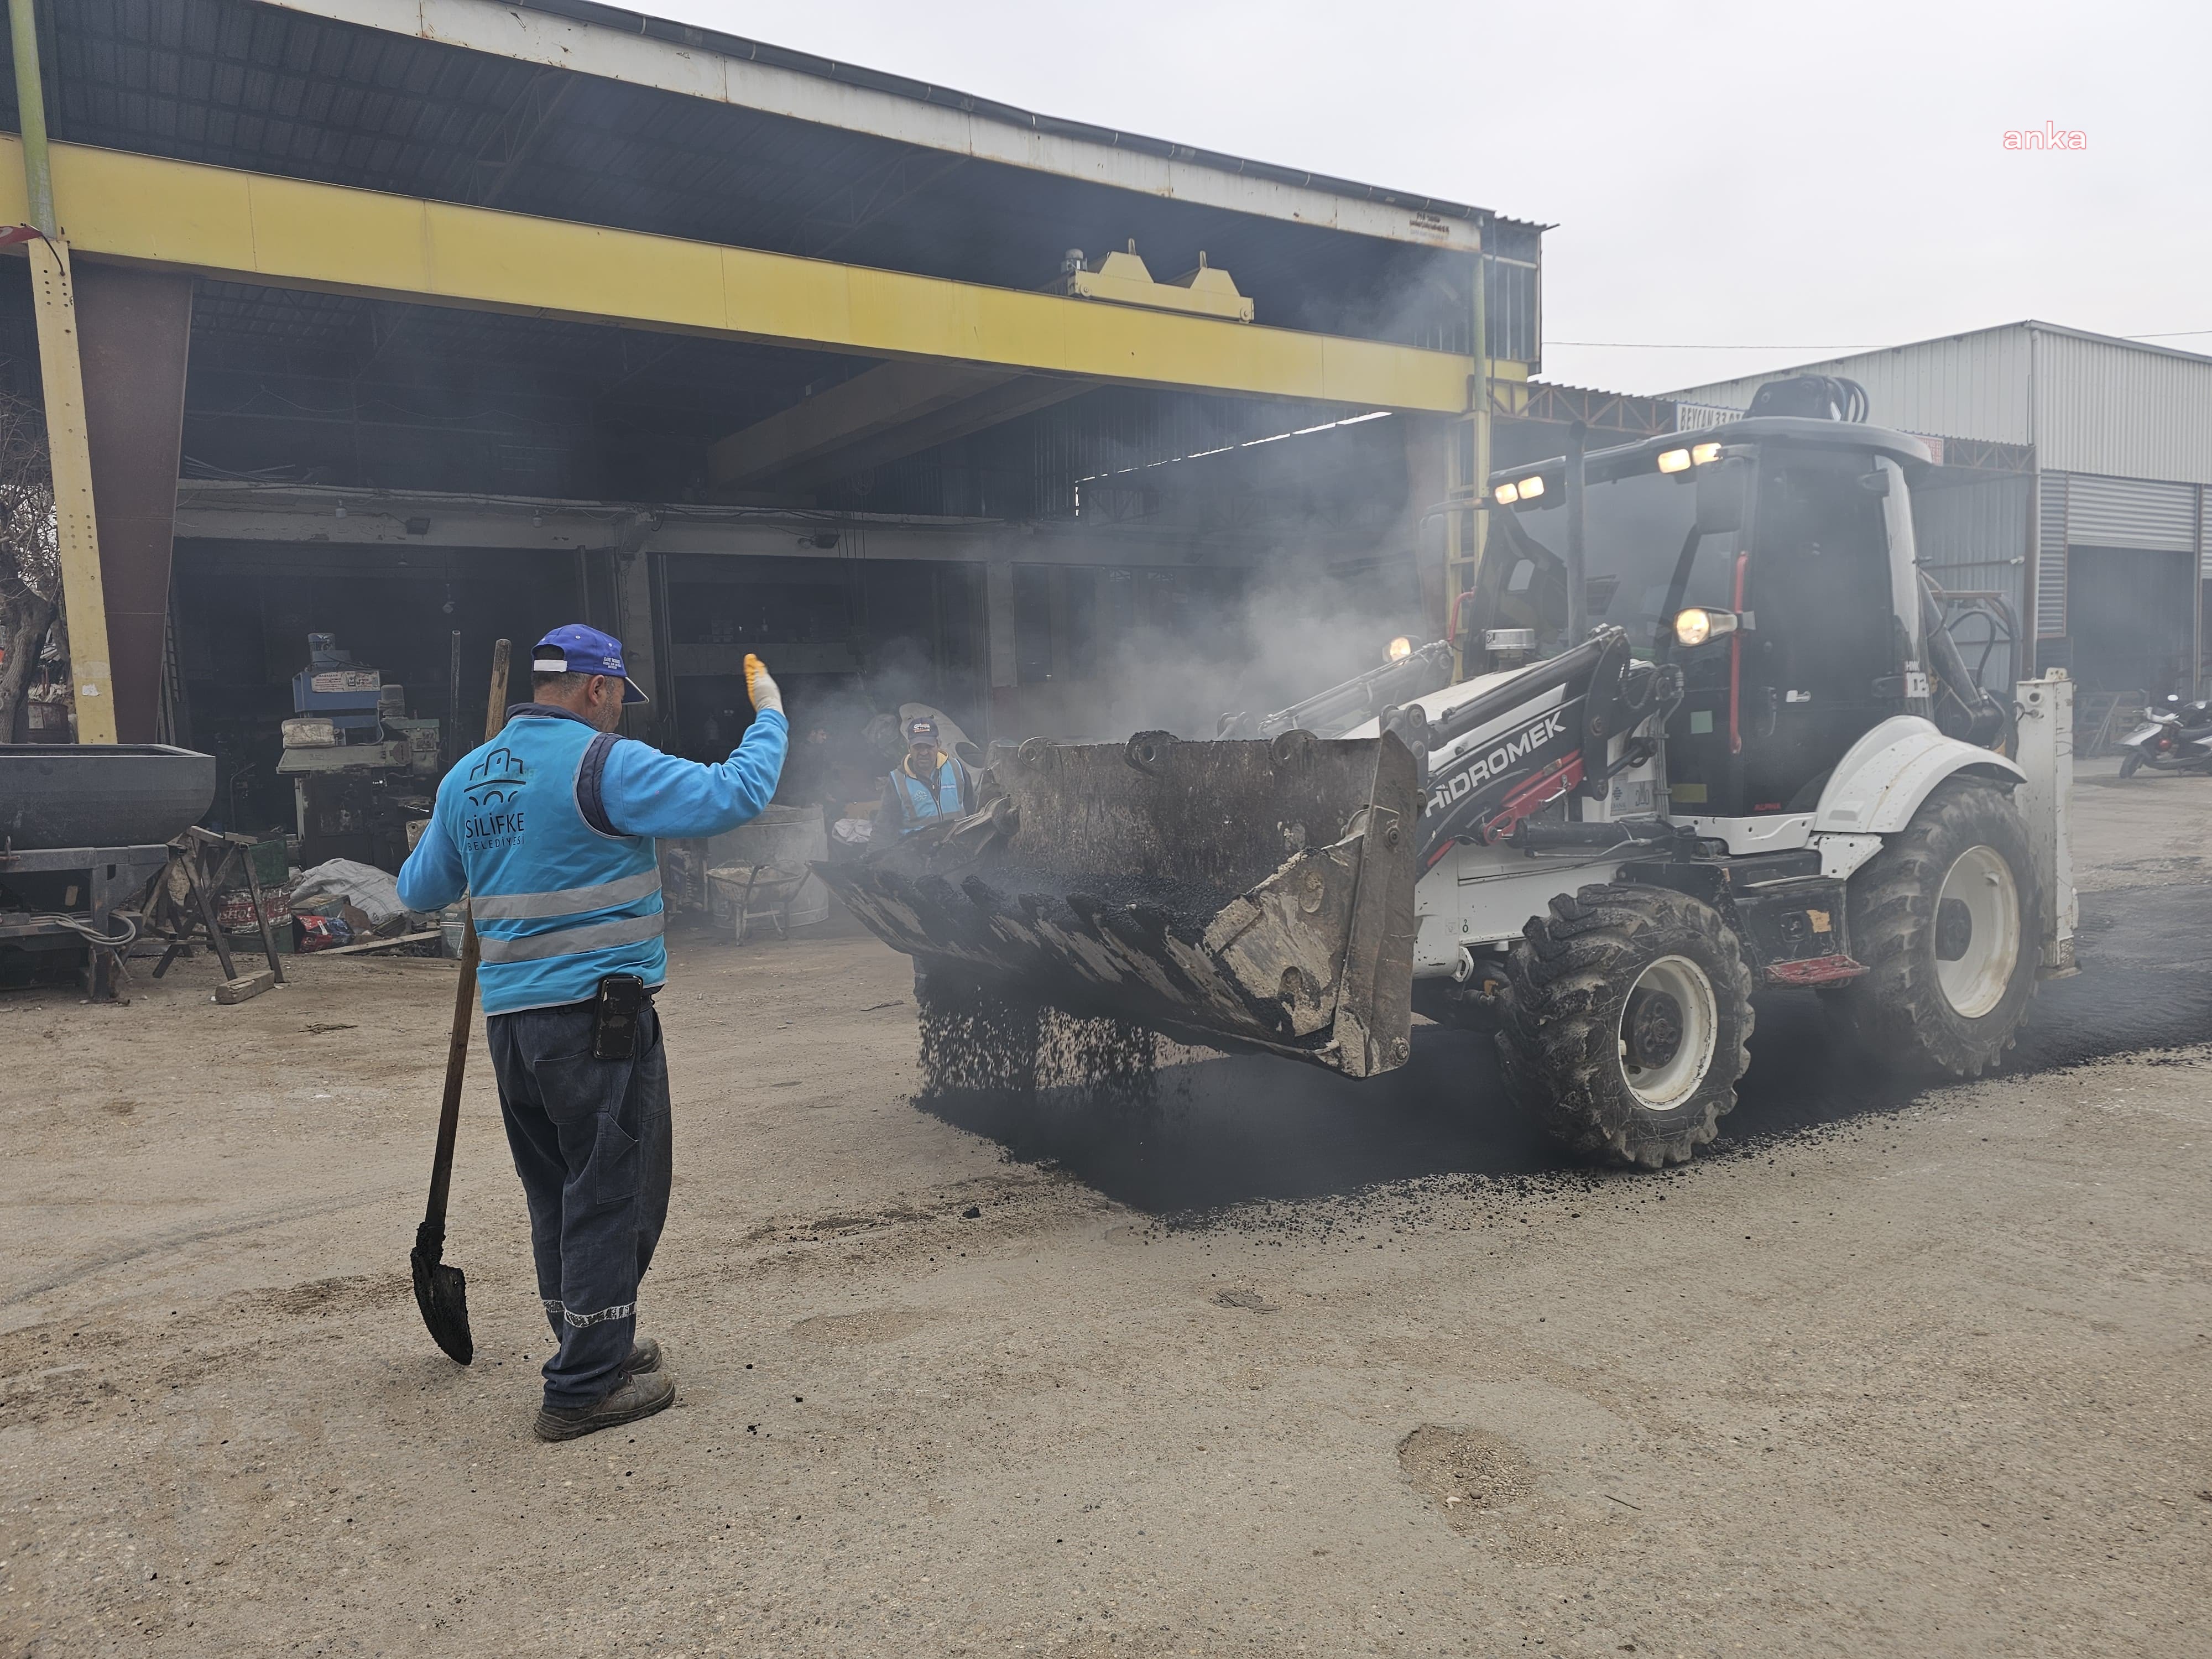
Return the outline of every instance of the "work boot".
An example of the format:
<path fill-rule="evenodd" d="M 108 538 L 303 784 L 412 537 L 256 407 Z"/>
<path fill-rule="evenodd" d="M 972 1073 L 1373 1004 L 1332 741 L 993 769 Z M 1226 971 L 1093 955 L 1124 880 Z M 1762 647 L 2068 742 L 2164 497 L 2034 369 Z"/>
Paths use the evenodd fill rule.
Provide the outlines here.
<path fill-rule="evenodd" d="M 656 1340 L 647 1337 L 636 1338 L 624 1367 L 625 1376 L 653 1373 L 659 1370 L 662 1361 L 661 1349 Z"/>
<path fill-rule="evenodd" d="M 665 1408 L 673 1402 L 675 1392 L 672 1380 L 658 1373 L 627 1376 L 620 1385 L 592 1406 L 571 1409 L 540 1408 L 533 1428 L 540 1439 L 556 1442 L 575 1438 L 606 1428 L 634 1422 Z"/>

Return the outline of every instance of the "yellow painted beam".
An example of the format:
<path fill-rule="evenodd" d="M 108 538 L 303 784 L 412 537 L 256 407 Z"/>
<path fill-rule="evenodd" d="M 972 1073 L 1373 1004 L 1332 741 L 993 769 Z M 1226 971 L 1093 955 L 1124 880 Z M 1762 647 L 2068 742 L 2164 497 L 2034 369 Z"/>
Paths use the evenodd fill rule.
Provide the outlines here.
<path fill-rule="evenodd" d="M 226 277 L 436 304 L 548 315 L 890 357 L 947 360 L 1168 388 L 1328 401 L 1368 408 L 1456 414 L 1467 409 L 1474 360 L 1461 355 L 1114 306 L 411 198 L 80 146 L 52 145 L 52 169 L 70 243 L 79 252 Z M 0 220 L 21 216 L 19 157 L 0 155 Z"/>

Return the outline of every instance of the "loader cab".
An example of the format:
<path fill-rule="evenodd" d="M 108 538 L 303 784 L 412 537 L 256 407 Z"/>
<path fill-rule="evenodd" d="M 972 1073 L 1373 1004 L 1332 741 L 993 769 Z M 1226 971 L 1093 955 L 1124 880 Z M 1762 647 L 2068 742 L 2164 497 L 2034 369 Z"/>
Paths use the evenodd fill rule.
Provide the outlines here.
<path fill-rule="evenodd" d="M 1592 453 L 1585 459 L 1583 584 L 1589 623 L 1622 626 L 1638 658 L 1680 665 L 1686 690 L 1668 726 L 1667 771 L 1673 811 L 1677 817 L 1740 817 L 1811 810 L 1831 769 L 1856 738 L 1891 714 L 1929 711 L 1905 471 L 1927 459 L 1915 440 L 1857 423 L 1766 416 Z M 1492 629 L 1533 630 L 1539 657 L 1567 648 L 1566 487 L 1563 460 L 1496 474 L 1484 556 L 1463 611 L 1463 648 L 1469 668 L 1507 665 L 1485 650 Z M 1683 623 L 1686 612 L 1703 612 L 1703 626 Z"/>

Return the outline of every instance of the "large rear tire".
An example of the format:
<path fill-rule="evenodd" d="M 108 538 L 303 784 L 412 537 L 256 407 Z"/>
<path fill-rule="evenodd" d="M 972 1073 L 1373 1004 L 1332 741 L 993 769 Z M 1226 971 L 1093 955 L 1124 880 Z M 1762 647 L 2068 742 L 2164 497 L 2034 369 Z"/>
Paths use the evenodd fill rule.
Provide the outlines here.
<path fill-rule="evenodd" d="M 1937 787 L 1904 831 L 1851 878 L 1847 894 L 1852 951 L 1870 971 L 1845 988 L 1842 1000 L 1863 1042 L 1889 1062 L 1963 1077 L 1978 1076 L 2012 1047 L 2034 990 L 2039 953 L 2039 898 L 2028 831 L 2015 806 L 1999 787 L 1979 779 L 1955 777 Z"/>
<path fill-rule="evenodd" d="M 1506 1017 L 1497 1040 L 1506 1080 L 1516 1097 L 1553 1135 L 1577 1151 L 1626 1164 L 1655 1168 L 1685 1161 L 1716 1135 L 1717 1121 L 1735 1104 L 1735 1085 L 1749 1063 L 1752 979 L 1734 933 L 1716 909 L 1686 895 L 1650 886 L 1592 885 L 1552 900 L 1549 916 L 1532 919 L 1506 958 Z"/>

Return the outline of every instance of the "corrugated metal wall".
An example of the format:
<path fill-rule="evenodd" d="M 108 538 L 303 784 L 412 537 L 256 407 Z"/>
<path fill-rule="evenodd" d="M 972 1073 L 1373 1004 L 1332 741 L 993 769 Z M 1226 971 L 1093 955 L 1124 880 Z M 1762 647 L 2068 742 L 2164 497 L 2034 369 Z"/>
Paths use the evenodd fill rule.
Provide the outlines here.
<path fill-rule="evenodd" d="M 1946 589 L 2000 592 L 2017 609 L 2024 603 L 2025 557 L 2029 540 L 2030 477 L 2017 474 L 1998 474 L 1972 482 L 1917 490 L 1913 495 L 1915 536 L 1919 561 Z"/>
<path fill-rule="evenodd" d="M 1958 469 L 1938 469 L 1912 495 L 1917 560 L 1938 585 L 1952 594 L 1996 593 L 2009 609 L 2015 630 L 2025 631 L 2027 556 L 2030 544 L 2033 479 L 2027 474 L 1961 475 Z M 1991 690 L 2004 690 L 2017 678 L 2028 657 L 2026 641 L 2016 639 L 2009 650 L 1996 644 L 1999 631 L 1986 616 L 1956 617 L 1955 634 L 1970 665 L 1977 666 L 1983 682 Z"/>
<path fill-rule="evenodd" d="M 2067 630 L 2067 566 L 2068 478 L 2063 474 L 2045 474 L 2041 477 L 2038 535 L 2035 596 L 2035 635 L 2039 639 L 2063 637 Z"/>
<path fill-rule="evenodd" d="M 1857 380 L 1868 389 L 1871 421 L 1891 428 L 2015 443 L 2029 442 L 2029 338 L 2026 327 L 2016 325 L 1791 368 L 1784 371 L 1692 387 L 1666 394 L 1681 402 L 1742 409 L 1759 386 L 1799 374 L 1835 374 Z"/>
<path fill-rule="evenodd" d="M 2189 356 L 2039 329 L 2037 345 L 2037 392 L 2039 465 L 2046 471 L 2100 474 L 2129 478 L 2212 483 L 2212 358 Z"/>

